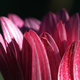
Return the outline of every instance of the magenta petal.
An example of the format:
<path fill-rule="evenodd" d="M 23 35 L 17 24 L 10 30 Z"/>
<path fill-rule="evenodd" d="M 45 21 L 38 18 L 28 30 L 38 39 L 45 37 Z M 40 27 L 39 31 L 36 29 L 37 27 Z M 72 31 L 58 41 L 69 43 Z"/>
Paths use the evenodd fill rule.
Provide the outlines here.
<path fill-rule="evenodd" d="M 0 44 L 0 70 L 5 80 L 10 80 L 8 79 L 12 80 L 12 76 L 7 63 L 8 63 L 7 56 L 7 55 L 1 43 Z"/>
<path fill-rule="evenodd" d="M 59 22 L 61 19 L 63 23 L 64 23 L 69 20 L 69 16 L 67 11 L 65 9 L 61 9 L 63 10 L 58 11 L 56 15 Z"/>
<path fill-rule="evenodd" d="M 11 50 L 14 54 L 14 55 L 16 58 L 18 62 L 20 67 L 22 68 L 22 54 L 16 41 L 14 40 L 16 39 L 12 39 L 12 40 L 9 44 Z"/>
<path fill-rule="evenodd" d="M 6 53 L 4 49 L 2 44 L 0 42 L 0 54 L 4 60 L 7 65 L 6 59 L 7 57 L 6 58 Z"/>
<path fill-rule="evenodd" d="M 52 47 L 48 40 L 46 38 L 42 37 L 41 39 L 46 49 L 47 54 L 50 66 L 51 73 L 52 79 L 53 80 L 57 80 L 58 69 L 60 61 L 57 56 Z"/>
<path fill-rule="evenodd" d="M 0 56 L 0 70 L 4 78 L 4 80 L 13 80 L 11 73 L 9 69 L 1 55 Z"/>
<path fill-rule="evenodd" d="M 74 62 L 73 66 L 74 74 L 74 80 L 79 80 L 80 78 L 80 41 L 79 44 L 76 49 L 74 57 Z"/>
<path fill-rule="evenodd" d="M 30 29 L 37 31 L 39 31 L 41 22 L 38 20 L 34 18 L 29 18 L 25 19 L 25 21 L 24 26 Z"/>
<path fill-rule="evenodd" d="M 66 22 L 65 26 L 67 34 L 67 39 L 68 47 L 72 42 L 76 41 L 77 45 L 79 41 L 79 16 L 80 15 L 76 14 L 72 16 L 68 22 Z"/>
<path fill-rule="evenodd" d="M 45 16 L 43 17 L 42 22 L 40 27 L 39 34 L 41 34 L 43 32 L 47 32 L 51 34 L 54 32 L 57 22 L 57 20 L 56 15 L 50 12 Z"/>
<path fill-rule="evenodd" d="M 23 76 L 22 71 L 17 59 L 16 58 L 12 50 L 11 51 L 11 47 L 10 44 L 7 44 L 7 49 L 6 47 L 7 51 L 8 63 L 7 63 L 10 71 L 12 74 L 13 80 L 23 80 Z"/>
<path fill-rule="evenodd" d="M 23 28 L 24 22 L 20 17 L 15 14 L 8 14 L 8 18 L 17 26 L 21 28 L 22 26 Z"/>
<path fill-rule="evenodd" d="M 24 35 L 23 42 L 22 55 L 23 64 L 23 68 L 24 80 L 42 80 L 41 78 L 42 76 L 41 77 L 41 72 L 39 60 L 39 56 L 38 56 L 35 44 L 36 43 L 32 40 L 34 39 L 30 36 L 30 34 L 26 32 Z"/>
<path fill-rule="evenodd" d="M 60 50 L 61 57 L 62 57 L 64 53 L 67 48 L 67 37 L 66 33 L 65 26 L 62 22 L 63 21 L 59 21 L 58 25 L 57 23 L 57 28 L 59 37 L 60 38 L 56 40 L 58 41 L 56 41 Z M 55 35 L 56 35 L 56 34 L 55 33 Z"/>
<path fill-rule="evenodd" d="M 73 60 L 75 47 L 75 42 L 71 44 L 66 51 L 61 61 L 59 68 L 58 76 L 58 80 L 73 80 Z"/>
<path fill-rule="evenodd" d="M 67 41 L 67 37 L 66 33 L 65 26 L 62 22 L 63 21 L 59 21 L 58 25 L 57 23 L 57 28 L 59 36 L 61 42 L 65 40 L 66 41 Z"/>
<path fill-rule="evenodd" d="M 45 48 L 42 42 L 36 33 L 30 30 L 29 32 L 35 43 L 36 49 L 39 59 L 40 68 L 41 72 L 42 80 L 51 80 L 51 75 L 49 62 Z"/>
<path fill-rule="evenodd" d="M 48 41 L 48 42 L 51 46 L 51 47 L 57 56 L 57 57 L 60 62 L 61 59 L 58 47 L 57 47 L 56 43 L 50 34 L 49 34 L 45 32 L 41 34 L 40 37 L 43 38 L 43 39 Z"/>
<path fill-rule="evenodd" d="M 21 50 L 22 46 L 23 35 L 20 31 L 16 26 L 16 25 L 12 23 L 9 19 L 5 17 L 1 17 L 0 19 L 3 32 L 5 40 L 9 43 L 10 41 L 11 43 L 11 38 L 15 38 L 15 39 L 18 44 Z"/>

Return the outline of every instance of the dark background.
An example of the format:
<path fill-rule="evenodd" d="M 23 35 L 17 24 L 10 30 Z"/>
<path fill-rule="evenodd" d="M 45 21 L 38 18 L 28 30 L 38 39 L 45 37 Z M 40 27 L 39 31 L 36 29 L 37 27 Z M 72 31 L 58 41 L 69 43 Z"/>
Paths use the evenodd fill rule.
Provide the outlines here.
<path fill-rule="evenodd" d="M 18 15 L 23 19 L 27 18 L 28 17 L 34 17 L 40 20 L 41 20 L 44 15 L 48 12 L 51 11 L 55 13 L 59 10 L 63 8 L 67 8 L 66 9 L 69 13 L 70 16 L 75 13 L 77 12 L 80 13 L 80 1 L 78 0 L 25 0 L 27 1 L 23 0 L 22 1 L 18 0 L 0 0 L 0 16 L 6 16 L 10 13 L 14 13 Z"/>

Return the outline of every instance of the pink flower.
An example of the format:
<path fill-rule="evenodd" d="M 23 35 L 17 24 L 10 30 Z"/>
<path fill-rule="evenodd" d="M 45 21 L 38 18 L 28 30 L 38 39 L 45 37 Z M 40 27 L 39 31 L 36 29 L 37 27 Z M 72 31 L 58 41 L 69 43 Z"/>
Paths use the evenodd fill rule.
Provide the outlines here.
<path fill-rule="evenodd" d="M 79 38 L 78 33 L 79 35 L 79 23 L 78 14 L 73 15 L 71 18 L 69 18 L 68 13 L 63 9 L 56 14 L 56 15 L 50 12 L 50 13 L 43 17 L 42 22 L 41 22 L 36 19 L 32 18 L 28 18 L 24 21 L 16 15 L 14 14 L 10 14 L 8 15 L 9 19 L 5 17 L 0 17 L 1 25 L 4 37 L 4 40 L 2 36 L 1 34 L 0 36 L 0 69 L 2 74 L 4 78 L 4 80 L 74 80 L 72 79 L 77 80 L 80 78 L 79 74 L 79 61 L 80 63 L 79 54 Z M 28 29 L 33 29 L 28 31 L 30 32 L 25 32 L 23 36 L 22 32 L 17 28 L 19 27 L 24 32 L 26 28 Z M 74 41 L 76 41 L 76 43 L 75 43 Z M 74 45 L 76 44 L 76 46 Z"/>

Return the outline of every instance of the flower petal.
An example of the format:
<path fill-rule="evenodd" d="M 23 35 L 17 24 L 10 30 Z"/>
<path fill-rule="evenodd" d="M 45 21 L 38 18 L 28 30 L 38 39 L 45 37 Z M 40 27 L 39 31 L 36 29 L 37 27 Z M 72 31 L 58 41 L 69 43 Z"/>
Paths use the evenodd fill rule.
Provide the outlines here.
<path fill-rule="evenodd" d="M 28 79 L 29 80 L 43 80 L 41 79 L 42 75 L 41 77 L 41 71 L 40 66 L 39 59 L 35 45 L 35 41 L 34 43 L 33 39 L 30 34 L 26 32 L 24 35 L 23 42 L 22 55 L 23 64 L 23 68 L 24 80 Z"/>
<path fill-rule="evenodd" d="M 0 56 L 0 70 L 4 78 L 4 80 L 13 80 L 11 73 L 8 67 L 3 59 L 1 55 Z"/>
<path fill-rule="evenodd" d="M 64 23 L 69 20 L 69 16 L 67 11 L 65 9 L 61 9 L 63 10 L 58 11 L 56 15 L 59 22 L 61 19 L 63 23 Z"/>
<path fill-rule="evenodd" d="M 56 43 L 50 34 L 49 34 L 45 32 L 40 35 L 41 39 L 43 38 L 45 40 L 51 45 L 51 47 L 57 56 L 57 57 L 60 62 L 61 59 L 58 47 L 57 47 Z"/>
<path fill-rule="evenodd" d="M 39 31 L 41 22 L 38 20 L 34 18 L 29 18 L 25 19 L 25 21 L 24 26 L 35 31 Z"/>
<path fill-rule="evenodd" d="M 5 17 L 1 17 L 0 19 L 3 32 L 5 40 L 9 43 L 10 41 L 11 43 L 11 38 L 15 38 L 15 39 L 18 44 L 21 50 L 22 47 L 22 44 L 23 36 L 19 29 L 17 28 L 15 24 L 12 23 L 9 19 Z"/>
<path fill-rule="evenodd" d="M 56 15 L 50 12 L 45 16 L 43 17 L 42 22 L 40 27 L 39 34 L 41 34 L 43 32 L 47 32 L 51 34 L 54 32 L 57 22 L 57 20 Z"/>
<path fill-rule="evenodd" d="M 35 43 L 36 49 L 39 59 L 41 72 L 42 80 L 51 80 L 51 75 L 49 62 L 45 48 L 43 44 L 37 34 L 31 30 L 29 32 Z"/>
<path fill-rule="evenodd" d="M 58 69 L 60 61 L 58 58 L 58 57 L 52 47 L 48 40 L 44 37 L 41 38 L 41 39 L 46 49 L 47 54 L 50 66 L 51 73 L 52 79 L 53 80 L 57 80 Z"/>
<path fill-rule="evenodd" d="M 20 17 L 15 14 L 8 14 L 8 18 L 17 26 L 21 28 L 22 26 L 23 28 L 24 22 Z"/>
<path fill-rule="evenodd" d="M 74 74 L 74 80 L 79 80 L 80 78 L 80 41 L 79 44 L 76 49 L 74 57 L 74 62 L 73 66 Z"/>
<path fill-rule="evenodd" d="M 16 39 L 12 39 L 12 40 L 9 44 L 11 50 L 14 54 L 14 55 L 16 58 L 18 62 L 20 67 L 22 68 L 22 54 L 16 41 L 14 40 Z"/>
<path fill-rule="evenodd" d="M 78 44 L 79 40 L 79 16 L 80 15 L 76 14 L 72 16 L 69 21 L 66 22 L 65 26 L 67 34 L 67 39 L 68 47 L 72 42 L 76 41 L 76 44 Z"/>
<path fill-rule="evenodd" d="M 59 35 L 59 39 L 56 39 L 56 41 L 58 45 L 60 52 L 61 57 L 62 57 L 64 53 L 67 48 L 67 37 L 66 33 L 65 26 L 62 22 L 63 21 L 59 21 L 57 25 L 58 35 Z M 56 35 L 56 34 L 55 33 L 55 35 Z"/>
<path fill-rule="evenodd" d="M 75 42 L 71 44 L 66 51 L 61 61 L 59 68 L 58 76 L 58 80 L 73 80 L 73 60 L 75 47 Z"/>
<path fill-rule="evenodd" d="M 8 63 L 8 60 L 7 55 L 4 49 L 2 44 L 0 42 L 0 70 L 5 80 L 12 80 L 12 76 L 7 63 Z"/>
<path fill-rule="evenodd" d="M 23 76 L 22 71 L 17 59 L 16 58 L 12 50 L 11 49 L 10 43 L 8 44 L 7 45 L 7 49 L 6 47 L 7 51 L 8 63 L 8 65 L 9 69 L 12 74 L 13 80 L 23 80 Z"/>

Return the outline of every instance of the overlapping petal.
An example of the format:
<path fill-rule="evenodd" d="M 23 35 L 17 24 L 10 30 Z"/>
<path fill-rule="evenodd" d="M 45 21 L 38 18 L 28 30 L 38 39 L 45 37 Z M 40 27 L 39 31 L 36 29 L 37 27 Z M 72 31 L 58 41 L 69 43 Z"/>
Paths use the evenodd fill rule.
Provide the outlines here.
<path fill-rule="evenodd" d="M 23 77 L 21 69 L 19 64 L 15 56 L 13 51 L 14 49 L 14 47 L 12 51 L 11 49 L 12 45 L 11 47 L 10 44 L 6 44 L 6 48 L 7 52 L 6 53 L 1 43 L 0 46 L 0 63 L 1 63 L 0 67 L 1 73 L 2 73 L 5 80 L 19 80 L 17 79 L 22 80 L 23 80 Z"/>
<path fill-rule="evenodd" d="M 41 23 L 39 33 L 40 34 L 43 32 L 47 32 L 51 34 L 53 33 L 56 27 L 57 21 L 56 15 L 50 12 L 44 16 Z"/>
<path fill-rule="evenodd" d="M 78 13 L 76 14 L 74 14 L 65 24 L 66 31 L 67 35 L 67 41 L 68 47 L 72 42 L 76 41 L 77 45 L 79 41 L 79 17 Z"/>
<path fill-rule="evenodd" d="M 37 34 L 32 31 L 29 31 L 29 33 L 25 33 L 24 35 L 23 46 L 23 62 L 24 72 L 25 76 L 24 74 L 24 80 L 28 79 L 28 80 L 32 79 L 33 80 L 39 80 L 37 79 L 42 80 L 51 80 L 51 75 L 49 63 L 45 48 L 39 37 L 38 38 Z M 35 72 L 36 69 L 36 74 Z M 28 50 L 25 50 L 26 49 Z"/>
<path fill-rule="evenodd" d="M 74 62 L 73 66 L 74 78 L 74 80 L 79 80 L 80 78 L 80 41 L 79 44 L 76 49 L 75 52 L 74 59 L 74 61 L 73 64 Z"/>
<path fill-rule="evenodd" d="M 75 42 L 73 42 L 68 48 L 65 53 L 61 61 L 59 68 L 58 76 L 58 80 L 73 80 L 73 60 L 75 48 Z"/>
<path fill-rule="evenodd" d="M 29 18 L 25 19 L 24 23 L 25 21 L 24 26 L 26 27 L 33 30 L 38 32 L 39 31 L 41 22 L 38 20 L 34 18 Z"/>
<path fill-rule="evenodd" d="M 59 61 L 61 60 L 60 53 L 59 53 L 59 50 L 58 48 L 57 45 L 54 39 L 52 37 L 51 35 L 45 32 L 40 35 L 42 42 L 44 42 L 45 43 L 45 40 L 47 42 L 48 45 L 50 45 L 53 50 L 58 58 L 57 59 L 59 59 Z M 46 44 L 45 44 L 45 47 L 47 47 Z M 48 47 L 49 47 L 49 46 Z"/>
<path fill-rule="evenodd" d="M 15 14 L 8 14 L 8 18 L 17 26 L 20 28 L 23 27 L 24 23 L 24 22 L 20 17 Z"/>
<path fill-rule="evenodd" d="M 51 73 L 52 79 L 53 80 L 57 80 L 58 69 L 59 65 L 61 59 L 60 54 L 58 51 L 58 49 L 55 42 L 49 34 L 46 33 L 42 34 L 42 35 L 41 39 L 46 49 L 49 62 L 50 66 Z M 49 41 L 50 41 L 50 42 L 49 43 Z M 52 43 L 52 44 L 51 45 L 51 43 Z M 54 63 L 54 64 L 53 65 L 53 63 Z"/>
<path fill-rule="evenodd" d="M 67 11 L 63 8 L 64 9 L 59 10 L 56 15 L 57 17 L 58 22 L 59 21 L 62 20 L 63 24 L 64 23 L 69 20 L 69 16 Z"/>
<path fill-rule="evenodd" d="M 53 38 L 54 38 L 59 48 L 61 57 L 63 56 L 65 51 L 67 48 L 67 36 L 65 26 L 62 22 L 61 20 L 57 25 L 57 31 L 58 33 L 57 34 L 53 34 Z M 57 36 L 56 38 L 54 37 Z M 62 47 L 63 47 L 63 48 L 62 49 Z"/>
<path fill-rule="evenodd" d="M 23 35 L 20 31 L 16 26 L 16 25 L 12 23 L 12 21 L 5 17 L 2 17 L 0 18 L 2 29 L 4 36 L 5 39 L 8 43 L 11 42 L 12 37 L 13 39 L 14 37 L 17 42 L 21 50 L 22 46 Z"/>

